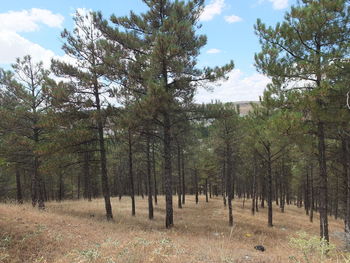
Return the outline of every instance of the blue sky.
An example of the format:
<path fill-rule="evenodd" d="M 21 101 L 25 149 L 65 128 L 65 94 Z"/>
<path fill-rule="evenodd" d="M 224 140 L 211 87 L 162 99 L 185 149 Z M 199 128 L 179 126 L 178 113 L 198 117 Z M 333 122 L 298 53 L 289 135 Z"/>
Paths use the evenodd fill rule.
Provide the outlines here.
<path fill-rule="evenodd" d="M 235 63 L 235 68 L 229 75 L 229 80 L 219 85 L 214 85 L 212 93 L 201 89 L 195 97 L 197 102 L 208 102 L 212 100 L 233 101 L 257 100 L 268 82 L 267 78 L 257 73 L 254 67 L 254 54 L 260 50 L 258 39 L 255 35 L 253 28 L 257 18 L 261 18 L 266 23 L 272 25 L 283 19 L 284 14 L 295 0 L 206 0 L 206 6 L 201 17 L 202 26 L 199 33 L 208 35 L 208 43 L 203 49 L 198 60 L 200 66 L 211 66 L 222 65 L 233 59 Z M 15 1 L 2 1 L 0 8 L 0 66 L 7 68 L 14 62 L 16 57 L 20 57 L 26 54 L 30 54 L 38 60 L 48 63 L 53 56 L 59 57 L 65 55 L 61 49 L 62 41 L 59 33 L 66 27 L 70 31 L 73 27 L 72 15 L 76 9 L 100 10 L 106 18 L 113 13 L 117 15 L 127 15 L 131 9 L 137 13 L 144 11 L 145 7 L 141 0 L 62 0 L 58 1 L 38 0 L 17 0 Z"/>

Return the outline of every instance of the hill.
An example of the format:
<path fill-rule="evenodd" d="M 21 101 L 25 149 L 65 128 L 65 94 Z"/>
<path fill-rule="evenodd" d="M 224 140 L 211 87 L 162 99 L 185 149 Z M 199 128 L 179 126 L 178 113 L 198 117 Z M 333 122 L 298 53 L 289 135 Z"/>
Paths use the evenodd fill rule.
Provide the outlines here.
<path fill-rule="evenodd" d="M 91 202 L 83 201 L 48 202 L 46 211 L 41 212 L 33 208 L 28 204 L 22 205 L 0 204 L 0 262 L 8 263 L 21 262 L 46 262 L 50 263 L 87 262 L 109 263 L 118 262 L 172 262 L 176 263 L 191 262 L 258 262 L 263 263 L 280 262 L 290 262 L 290 257 L 303 258 L 301 252 L 291 246 L 289 242 L 290 237 L 295 236 L 298 231 L 304 231 L 311 235 L 319 236 L 319 225 L 317 215 L 314 223 L 310 223 L 304 213 L 304 209 L 293 206 L 287 206 L 285 214 L 279 212 L 276 206 L 274 215 L 275 223 L 274 228 L 267 228 L 266 207 L 254 216 L 250 213 L 250 202 L 246 201 L 244 209 L 242 200 L 235 200 L 234 205 L 234 218 L 235 224 L 233 228 L 228 227 L 227 220 L 227 210 L 223 207 L 221 198 L 212 198 L 207 204 L 202 196 L 198 205 L 194 203 L 194 199 L 191 195 L 187 200 L 184 209 L 175 209 L 175 227 L 170 230 L 164 229 L 164 201 L 160 200 L 155 209 L 155 218 L 152 222 L 147 219 L 147 200 L 137 199 L 136 217 L 131 217 L 130 198 L 124 198 L 120 201 L 113 198 L 112 202 L 114 210 L 115 222 L 106 222 L 104 218 L 103 202 L 100 198 Z M 343 231 L 343 221 L 330 219 L 331 241 L 341 248 L 342 244 L 338 234 Z M 255 245 L 263 245 L 266 249 L 265 253 L 254 249 Z M 335 262 L 336 256 L 329 257 L 323 262 Z M 316 257 L 310 262 L 321 262 Z"/>
<path fill-rule="evenodd" d="M 235 102 L 232 102 L 236 105 L 239 105 L 240 111 L 241 116 L 245 116 L 246 115 L 252 110 L 252 105 L 251 107 L 252 102 L 254 104 L 258 104 L 261 102 L 255 101 L 239 101 Z"/>

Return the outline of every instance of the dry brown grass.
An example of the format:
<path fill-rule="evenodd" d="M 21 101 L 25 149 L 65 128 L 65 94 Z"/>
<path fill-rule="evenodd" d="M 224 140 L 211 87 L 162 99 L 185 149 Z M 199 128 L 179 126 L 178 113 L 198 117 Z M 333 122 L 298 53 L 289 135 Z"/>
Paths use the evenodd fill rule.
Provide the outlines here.
<path fill-rule="evenodd" d="M 304 210 L 289 205 L 283 215 L 276 207 L 274 214 L 274 228 L 267 228 L 267 220 L 266 209 L 261 209 L 257 215 L 252 216 L 250 212 L 250 202 L 246 202 L 246 208 L 242 209 L 242 203 L 239 199 L 234 202 L 234 218 L 235 224 L 233 228 L 228 227 L 227 220 L 227 210 L 223 207 L 221 199 L 217 198 L 211 199 L 209 203 L 205 203 L 202 196 L 198 205 L 194 204 L 194 199 L 191 195 L 187 200 L 183 209 L 175 208 L 174 215 L 175 227 L 170 230 L 164 229 L 164 202 L 162 197 L 155 209 L 155 220 L 149 221 L 147 214 L 147 199 L 137 198 L 136 217 L 131 217 L 130 199 L 125 197 L 120 201 L 112 198 L 115 222 L 106 222 L 104 218 L 104 206 L 102 198 L 91 202 L 83 201 L 67 201 L 60 203 L 53 202 L 47 203 L 47 211 L 41 212 L 31 208 L 29 204 L 20 206 L 5 204 L 0 204 L 0 262 L 8 263 L 17 262 L 55 262 L 59 263 L 74 262 L 122 263 L 133 262 L 172 262 L 176 263 L 199 262 L 267 262 L 290 262 L 289 256 L 301 254 L 289 245 L 290 236 L 301 230 L 313 235 L 318 235 L 319 223 L 316 215 L 314 224 L 310 223 L 304 214 Z M 341 241 L 333 234 L 343 230 L 343 221 L 330 219 L 330 225 L 331 241 L 341 248 Z M 266 247 L 266 252 L 255 251 L 254 246 L 260 244 Z M 333 256 L 326 262 L 338 262 L 337 257 Z"/>

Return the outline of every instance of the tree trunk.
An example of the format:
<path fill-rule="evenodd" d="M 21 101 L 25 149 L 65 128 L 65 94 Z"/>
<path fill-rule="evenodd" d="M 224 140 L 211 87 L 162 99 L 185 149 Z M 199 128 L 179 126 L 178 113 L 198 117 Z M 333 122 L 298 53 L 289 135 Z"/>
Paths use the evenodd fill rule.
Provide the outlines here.
<path fill-rule="evenodd" d="M 252 215 L 255 215 L 255 188 L 254 190 L 255 186 L 255 176 L 253 176 L 253 184 L 252 188 L 253 186 L 252 195 L 252 202 L 251 211 Z"/>
<path fill-rule="evenodd" d="M 78 173 L 77 184 L 77 197 L 78 201 L 80 198 L 81 184 L 81 177 L 80 173 Z"/>
<path fill-rule="evenodd" d="M 182 149 L 181 153 L 182 165 L 181 170 L 182 168 L 182 204 L 185 204 L 185 196 L 186 192 L 185 181 L 185 162 L 184 153 L 184 149 Z"/>
<path fill-rule="evenodd" d="M 154 187 L 154 199 L 156 206 L 157 204 L 157 194 L 158 194 L 157 190 L 157 186 L 156 169 L 155 153 L 155 149 L 154 142 L 152 144 L 152 155 L 153 171 Z"/>
<path fill-rule="evenodd" d="M 278 173 L 275 173 L 275 195 L 274 199 L 275 197 L 276 206 L 279 206 L 278 197 L 279 197 L 279 193 L 280 189 L 278 189 L 278 185 L 279 187 L 278 183 L 279 179 L 278 181 L 279 177 L 278 179 Z"/>
<path fill-rule="evenodd" d="M 98 85 L 96 83 L 94 87 L 95 98 L 97 113 L 97 124 L 99 143 L 100 160 L 101 178 L 102 191 L 104 198 L 105 204 L 106 216 L 107 220 L 112 220 L 113 218 L 111 203 L 110 198 L 110 194 L 108 178 L 107 169 L 107 163 L 105 146 L 104 135 L 104 131 L 102 119 L 102 115 L 100 102 Z"/>
<path fill-rule="evenodd" d="M 59 186 L 58 197 L 58 201 L 62 201 L 64 197 L 64 187 L 63 176 L 63 172 L 61 171 L 59 171 Z"/>
<path fill-rule="evenodd" d="M 51 200 L 55 200 L 55 196 L 54 185 L 54 180 L 51 180 L 50 183 L 50 192 Z"/>
<path fill-rule="evenodd" d="M 179 143 L 177 145 L 177 161 L 178 177 L 178 186 L 177 190 L 178 198 L 178 208 L 182 208 L 181 190 L 182 185 L 181 182 L 181 151 Z"/>
<path fill-rule="evenodd" d="M 222 183 L 222 194 L 224 206 L 226 207 L 226 202 L 227 204 L 226 197 L 226 193 L 227 195 L 226 188 L 227 188 L 226 185 L 226 162 L 224 159 L 223 163 L 222 178 L 221 177 Z"/>
<path fill-rule="evenodd" d="M 149 215 L 149 219 L 153 219 L 154 215 L 153 214 L 153 207 L 152 192 L 151 173 L 151 167 L 150 148 L 150 140 L 149 136 L 151 135 L 147 135 L 147 140 L 146 145 L 147 143 L 147 150 L 146 148 L 147 154 L 147 172 L 148 198 L 148 205 Z"/>
<path fill-rule="evenodd" d="M 320 222 L 320 234 L 321 238 L 324 238 L 329 243 L 328 224 L 328 200 L 327 195 L 328 195 L 326 162 L 326 158 L 324 128 L 324 123 L 320 121 L 318 123 L 318 153 L 319 165 L 320 173 L 319 171 L 320 179 L 319 189 L 320 191 L 319 200 Z"/>
<path fill-rule="evenodd" d="M 205 186 L 204 193 L 205 191 L 206 202 L 210 201 L 208 199 L 208 178 L 206 178 L 205 181 Z"/>
<path fill-rule="evenodd" d="M 71 184 L 72 188 L 71 195 L 71 199 L 74 199 L 74 179 L 72 175 L 71 177 Z"/>
<path fill-rule="evenodd" d="M 342 140 L 342 155 L 343 173 L 344 179 L 345 177 L 347 181 L 346 200 L 346 208 L 344 221 L 345 227 L 345 231 L 347 242 L 347 244 L 350 244 L 350 183 L 349 162 L 349 156 L 348 158 L 349 150 L 349 145 L 347 137 L 343 137 Z"/>
<path fill-rule="evenodd" d="M 18 168 L 17 167 L 15 172 L 16 178 L 16 188 L 17 200 L 18 204 L 23 204 L 23 197 L 21 183 L 20 173 Z"/>
<path fill-rule="evenodd" d="M 198 203 L 198 180 L 197 173 L 197 169 L 194 170 L 195 184 L 195 199 L 197 205 Z"/>
<path fill-rule="evenodd" d="M 118 189 L 118 198 L 119 202 L 121 200 L 123 195 L 125 195 L 125 181 L 123 176 L 121 175 L 124 174 L 124 166 L 120 166 L 118 169 L 117 173 L 118 187 L 117 185 Z"/>
<path fill-rule="evenodd" d="M 227 169 L 227 184 L 226 182 L 227 188 L 228 199 L 229 221 L 229 226 L 233 226 L 233 221 L 232 202 L 233 196 L 232 173 L 232 152 L 231 147 L 228 142 L 226 145 Z"/>
<path fill-rule="evenodd" d="M 141 187 L 142 189 L 140 174 L 136 169 L 136 181 L 137 189 L 136 187 L 137 196 L 138 196 L 142 195 L 142 199 L 144 199 L 142 190 Z"/>
<path fill-rule="evenodd" d="M 87 198 L 89 202 L 90 200 L 91 202 L 92 194 L 91 180 L 90 169 L 90 163 L 89 165 L 90 159 L 90 153 L 88 151 L 84 152 L 84 162 L 83 166 L 84 180 L 84 198 Z"/>
<path fill-rule="evenodd" d="M 306 183 L 304 197 L 305 195 L 304 199 L 304 203 L 306 215 L 309 215 L 310 200 L 309 187 L 310 189 L 309 183 L 310 185 L 309 178 L 309 172 L 307 167 L 306 178 Z"/>
<path fill-rule="evenodd" d="M 266 189 L 265 174 L 264 176 L 265 170 L 262 174 L 261 179 L 261 203 L 260 207 L 263 208 L 265 207 L 265 203 Z"/>
<path fill-rule="evenodd" d="M 256 192 L 255 201 L 255 211 L 258 212 L 259 212 L 258 199 L 258 195 Z"/>
<path fill-rule="evenodd" d="M 132 203 L 132 216 L 135 216 L 136 212 L 135 205 L 135 197 L 134 184 L 133 165 L 133 161 L 132 144 L 131 131 L 129 127 L 128 132 L 128 147 L 129 173 L 130 192 L 130 195 Z"/>
<path fill-rule="evenodd" d="M 34 208 L 38 203 L 38 207 L 41 211 L 41 209 L 45 209 L 44 200 L 44 195 L 42 187 L 42 182 L 41 177 L 39 171 L 39 167 L 40 163 L 39 158 L 36 154 L 34 154 L 33 167 L 34 171 L 32 177 L 32 204 Z M 34 128 L 34 140 L 37 145 L 39 142 L 39 130 L 36 128 Z M 37 123 L 33 124 L 36 125 L 36 124 Z"/>
<path fill-rule="evenodd" d="M 339 195 L 339 181 L 338 174 L 336 174 L 336 185 L 334 201 L 334 213 L 335 219 L 338 219 L 338 211 Z"/>
<path fill-rule="evenodd" d="M 285 196 L 287 205 L 290 205 L 291 204 L 290 189 L 288 184 L 285 184 Z"/>
<path fill-rule="evenodd" d="M 46 185 L 45 181 L 41 178 L 42 182 L 42 188 L 44 200 L 46 203 L 49 199 L 47 192 Z"/>
<path fill-rule="evenodd" d="M 41 176 L 39 172 L 39 157 L 35 156 L 34 159 L 34 176 L 35 198 L 34 205 L 33 205 L 34 207 L 36 203 L 38 203 L 38 207 L 40 210 L 45 209 L 44 198 L 44 194 L 42 181 Z"/>
<path fill-rule="evenodd" d="M 253 172 L 253 176 L 252 191 L 252 204 L 251 211 L 254 216 L 255 212 L 255 203 L 256 191 L 257 193 L 256 188 L 256 176 L 257 178 L 256 174 L 258 169 L 257 168 L 257 164 L 256 157 L 254 154 L 254 164 L 253 168 L 254 168 Z"/>
<path fill-rule="evenodd" d="M 212 185 L 210 180 L 209 185 L 209 197 L 211 200 L 212 196 Z"/>
<path fill-rule="evenodd" d="M 284 160 L 282 159 L 281 175 L 280 178 L 280 209 L 282 213 L 284 213 L 285 203 L 285 193 L 286 189 L 285 184 L 285 173 Z"/>
<path fill-rule="evenodd" d="M 268 226 L 271 227 L 273 226 L 273 220 L 272 197 L 272 168 L 271 151 L 270 146 L 269 144 L 266 148 L 268 155 L 267 167 L 268 175 L 268 197 Z"/>
<path fill-rule="evenodd" d="M 143 193 L 148 196 L 148 190 L 149 192 L 148 185 L 148 181 L 147 181 L 148 179 L 148 175 L 146 175 L 146 180 L 142 177 L 145 177 L 141 175 L 143 174 L 140 173 L 142 178 L 142 180 L 144 183 L 144 187 L 142 189 L 142 193 Z"/>
<path fill-rule="evenodd" d="M 310 222 L 313 222 L 313 218 L 314 204 L 314 194 L 313 177 L 313 167 L 311 163 L 310 168 L 310 189 L 311 187 L 310 192 L 310 209 L 309 218 Z"/>
<path fill-rule="evenodd" d="M 174 225 L 173 218 L 173 212 L 172 189 L 172 175 L 171 152 L 171 127 L 169 114 L 166 112 L 163 113 L 164 121 L 164 135 L 163 133 L 164 139 L 164 186 L 165 190 L 166 208 L 166 213 L 165 224 L 166 228 L 170 228 Z"/>

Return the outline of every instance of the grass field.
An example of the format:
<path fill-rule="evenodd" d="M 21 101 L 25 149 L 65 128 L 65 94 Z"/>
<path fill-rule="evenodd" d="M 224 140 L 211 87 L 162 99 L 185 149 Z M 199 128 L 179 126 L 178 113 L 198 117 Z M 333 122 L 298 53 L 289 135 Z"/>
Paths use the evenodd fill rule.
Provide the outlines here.
<path fill-rule="evenodd" d="M 199 205 L 195 204 L 193 196 L 188 196 L 183 209 L 178 209 L 174 206 L 174 218 L 175 226 L 170 230 L 164 229 L 164 199 L 160 197 L 159 203 L 155 208 L 155 220 L 149 221 L 147 214 L 147 199 L 136 198 L 136 217 L 131 216 L 130 198 L 125 197 L 120 201 L 112 198 L 114 222 L 107 222 L 104 218 L 104 206 L 102 198 L 91 202 L 83 201 L 66 201 L 61 203 L 51 202 L 47 203 L 47 209 L 41 212 L 27 204 L 23 205 L 0 204 L 0 262 L 56 262 L 60 263 L 73 262 L 101 262 L 105 263 L 152 262 L 173 262 L 177 263 L 204 262 L 222 262 L 226 263 L 255 262 L 267 263 L 276 262 L 305 262 L 300 251 L 290 245 L 289 239 L 299 231 L 304 231 L 311 235 L 317 236 L 319 232 L 318 216 L 316 214 L 314 223 L 310 223 L 303 209 L 292 206 L 287 206 L 284 215 L 276 207 L 274 211 L 274 228 L 267 228 L 267 222 L 266 207 L 253 217 L 250 211 L 250 201 L 245 203 L 245 208 L 242 207 L 242 200 L 234 200 L 234 228 L 229 228 L 227 220 L 227 210 L 223 207 L 221 198 L 211 198 L 207 204 L 201 195 Z M 346 262 L 343 256 L 341 234 L 343 230 L 343 221 L 330 219 L 330 232 L 331 242 L 337 246 L 336 252 L 325 258 L 325 262 Z M 266 249 L 265 253 L 254 249 L 255 245 L 263 245 Z M 309 262 L 321 262 L 316 256 Z M 294 256 L 301 261 L 293 261 L 290 256 Z M 311 253 L 307 256 L 312 258 Z"/>

